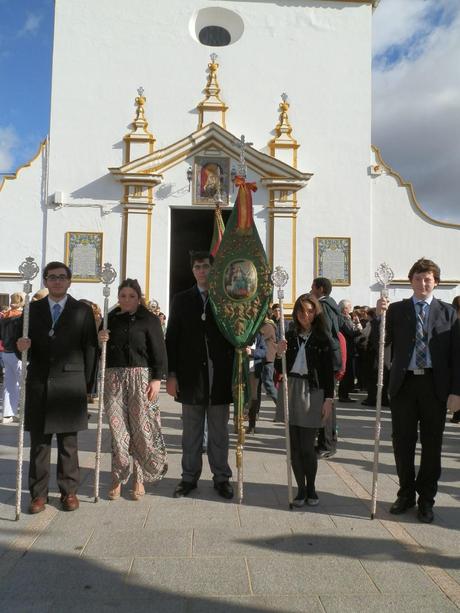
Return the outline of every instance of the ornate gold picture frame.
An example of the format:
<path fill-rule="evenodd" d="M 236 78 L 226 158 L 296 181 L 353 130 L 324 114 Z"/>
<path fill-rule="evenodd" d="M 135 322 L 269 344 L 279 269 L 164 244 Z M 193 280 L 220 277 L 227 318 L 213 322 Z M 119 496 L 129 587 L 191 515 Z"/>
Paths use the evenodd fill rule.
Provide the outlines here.
<path fill-rule="evenodd" d="M 65 262 L 72 272 L 72 282 L 88 282 L 99 283 L 102 266 L 103 244 L 103 232 L 66 232 Z"/>
<path fill-rule="evenodd" d="M 351 285 L 351 237 L 315 237 L 315 277 L 325 277 L 329 279 L 333 285 L 340 286 L 347 286 Z"/>

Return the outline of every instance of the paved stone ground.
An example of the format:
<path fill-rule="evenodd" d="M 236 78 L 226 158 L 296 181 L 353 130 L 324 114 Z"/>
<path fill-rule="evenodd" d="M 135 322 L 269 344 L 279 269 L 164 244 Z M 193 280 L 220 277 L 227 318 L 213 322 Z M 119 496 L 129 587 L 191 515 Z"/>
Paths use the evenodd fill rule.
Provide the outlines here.
<path fill-rule="evenodd" d="M 179 406 L 162 394 L 161 402 L 163 426 L 169 452 L 169 472 L 161 483 L 148 487 L 146 496 L 139 502 L 130 501 L 128 486 L 118 501 L 106 500 L 110 482 L 109 433 L 104 425 L 100 500 L 96 505 L 92 499 L 96 412 L 91 410 L 90 430 L 80 435 L 83 484 L 80 491 L 81 509 L 72 513 L 61 512 L 53 475 L 51 499 L 46 511 L 33 517 L 26 514 L 28 495 L 24 487 L 21 520 L 14 522 L 17 425 L 0 425 L 0 611 L 24 613 L 134 611 L 228 613 L 265 611 L 326 613 L 398 611 L 435 613 L 460 610 L 460 486 L 459 482 L 460 426 L 449 423 L 446 428 L 443 475 L 437 500 L 435 524 L 427 526 L 418 523 L 414 509 L 398 519 L 386 512 L 397 491 L 390 441 L 388 411 L 383 412 L 378 514 L 376 520 L 369 519 L 373 441 L 373 411 L 358 404 L 339 407 L 339 451 L 333 459 L 320 462 L 318 481 L 319 507 L 288 510 L 283 425 L 272 423 L 273 409 L 269 401 L 264 401 L 256 435 L 247 437 L 244 456 L 245 498 L 243 505 L 217 497 L 206 460 L 200 485 L 189 498 L 174 500 L 171 493 L 180 477 L 181 424 Z M 234 469 L 235 438 L 232 434 L 231 464 Z"/>

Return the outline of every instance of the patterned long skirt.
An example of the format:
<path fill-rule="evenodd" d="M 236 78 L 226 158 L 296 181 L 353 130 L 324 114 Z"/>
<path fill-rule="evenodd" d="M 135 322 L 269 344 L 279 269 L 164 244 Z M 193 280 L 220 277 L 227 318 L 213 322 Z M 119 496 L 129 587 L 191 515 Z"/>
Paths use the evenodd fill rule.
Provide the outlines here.
<path fill-rule="evenodd" d="M 153 482 L 161 479 L 167 472 L 167 455 L 161 428 L 160 410 L 158 402 L 150 402 L 147 398 L 147 387 L 150 379 L 148 368 L 137 367 L 133 368 L 110 368 L 106 369 L 104 392 L 104 404 L 112 436 L 112 479 L 125 484 L 129 479 L 131 471 L 130 455 L 133 457 L 133 467 L 135 478 L 138 482 Z"/>

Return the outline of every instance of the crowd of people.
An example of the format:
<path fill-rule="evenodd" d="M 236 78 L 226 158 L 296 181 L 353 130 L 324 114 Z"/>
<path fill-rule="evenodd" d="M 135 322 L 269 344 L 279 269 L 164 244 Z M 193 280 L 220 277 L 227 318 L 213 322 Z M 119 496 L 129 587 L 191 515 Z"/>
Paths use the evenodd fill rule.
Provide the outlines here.
<path fill-rule="evenodd" d="M 62 262 L 50 262 L 43 270 L 44 290 L 31 299 L 28 337 L 21 337 L 24 294 L 12 294 L 10 306 L 0 316 L 4 376 L 3 395 L 3 424 L 17 421 L 22 351 L 28 351 L 24 426 L 30 432 L 30 460 L 29 469 L 30 513 L 42 512 L 47 502 L 52 436 L 56 434 L 58 450 L 57 479 L 63 510 L 72 511 L 79 507 L 78 432 L 87 428 L 87 404 L 95 396 L 100 345 L 107 343 L 104 403 L 112 440 L 112 481 L 108 494 L 109 500 L 120 498 L 122 487 L 132 479 L 131 498 L 138 501 L 145 493 L 144 483 L 159 481 L 167 472 L 167 452 L 161 428 L 159 396 L 161 382 L 165 380 L 166 392 L 182 405 L 182 475 L 173 492 L 174 497 L 186 496 L 199 485 L 205 447 L 217 495 L 233 498 L 232 473 L 228 460 L 230 412 L 234 348 L 221 333 L 210 304 L 208 279 L 214 258 L 207 252 L 192 252 L 190 264 L 196 284 L 173 297 L 168 320 L 156 302 L 146 304 L 136 279 L 124 279 L 118 289 L 116 307 L 110 311 L 105 329 L 99 307 L 89 301 L 73 299 L 68 292 L 72 278 L 71 270 Z M 418 518 L 427 524 L 434 520 L 433 507 L 441 470 L 441 446 L 447 407 L 453 412 L 452 421 L 460 422 L 460 296 L 450 306 L 432 296 L 440 278 L 439 266 L 427 259 L 419 259 L 408 273 L 414 296 L 390 305 L 386 298 L 379 299 L 375 307 L 353 306 L 349 300 L 334 301 L 330 279 L 319 277 L 313 280 L 310 291 L 297 297 L 290 319 L 282 320 L 280 305 L 273 304 L 247 353 L 250 363 L 250 399 L 246 408 L 247 432 L 255 435 L 263 387 L 276 408 L 273 421 L 284 421 L 285 409 L 280 385 L 287 386 L 292 468 L 297 485 L 294 506 L 317 505 L 316 477 L 318 460 L 336 454 L 337 438 L 335 396 L 342 403 L 357 402 L 349 394 L 366 391 L 364 406 L 376 406 L 380 321 L 386 313 L 386 355 L 381 404 L 391 406 L 394 452 L 400 489 L 390 512 L 400 514 L 418 503 Z M 418 473 L 414 458 L 419 430 L 422 456 Z"/>

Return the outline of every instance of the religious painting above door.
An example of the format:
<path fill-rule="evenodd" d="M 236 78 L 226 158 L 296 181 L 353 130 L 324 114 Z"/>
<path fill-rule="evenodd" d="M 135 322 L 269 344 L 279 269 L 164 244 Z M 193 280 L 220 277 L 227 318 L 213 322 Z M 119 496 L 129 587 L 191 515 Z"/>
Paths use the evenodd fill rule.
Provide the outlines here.
<path fill-rule="evenodd" d="M 230 174 L 230 162 L 229 158 L 218 156 L 204 155 L 194 157 L 193 204 L 215 205 L 218 200 L 225 205 L 229 204 Z"/>

